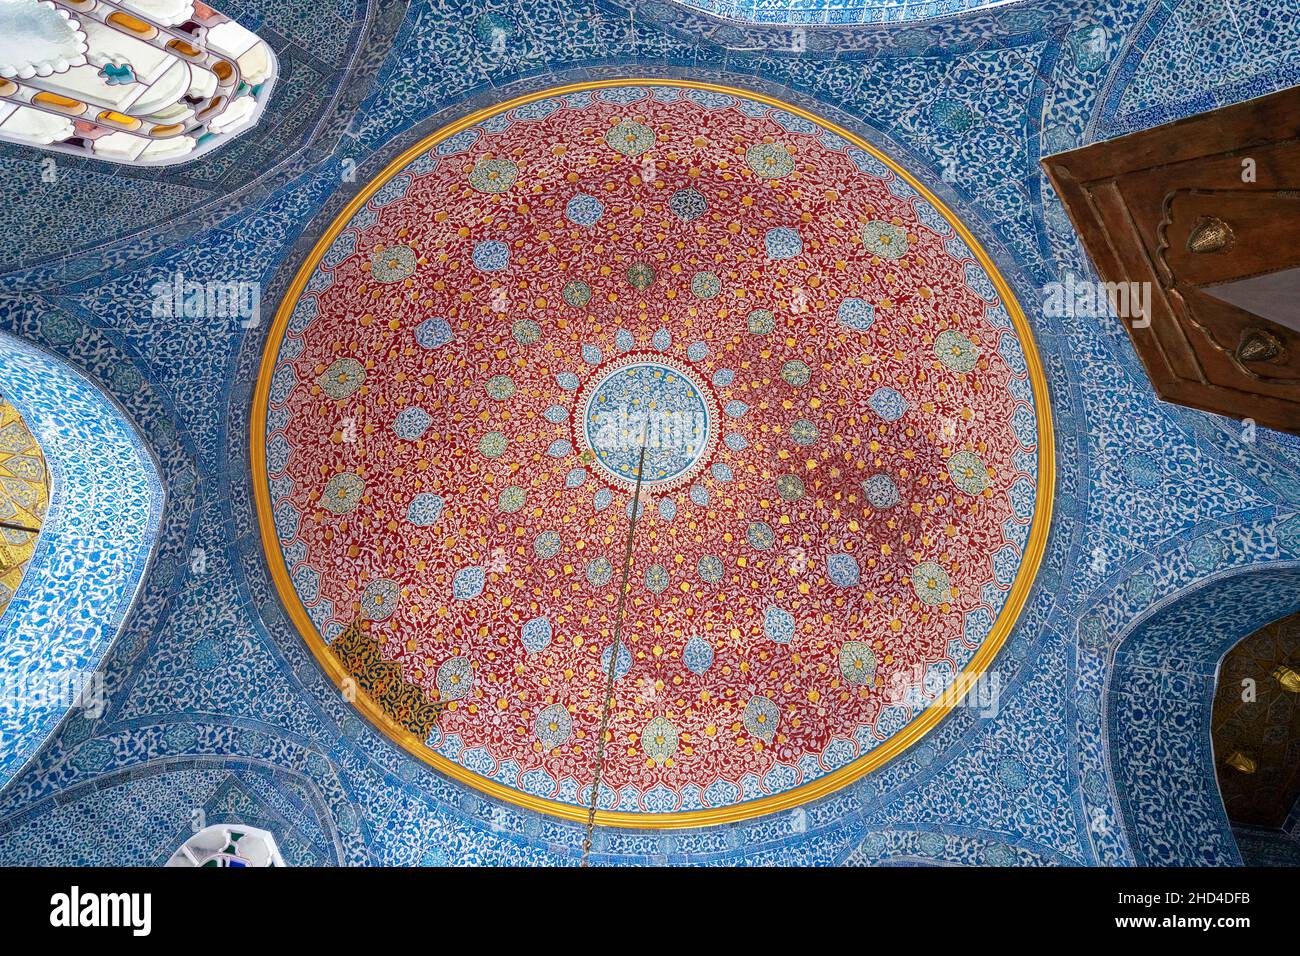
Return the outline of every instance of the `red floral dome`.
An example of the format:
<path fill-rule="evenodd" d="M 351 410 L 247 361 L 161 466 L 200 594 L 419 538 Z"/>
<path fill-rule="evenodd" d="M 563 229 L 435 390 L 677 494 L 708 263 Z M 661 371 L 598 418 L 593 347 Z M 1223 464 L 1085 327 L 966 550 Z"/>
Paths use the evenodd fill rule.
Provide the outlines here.
<path fill-rule="evenodd" d="M 373 183 L 336 223 L 299 277 L 273 332 L 258 398 L 257 467 L 265 469 L 259 512 L 278 582 L 308 642 L 384 728 L 440 768 L 508 800 L 579 816 L 593 778 L 606 672 L 616 651 L 614 703 L 603 772 L 609 821 L 651 825 L 742 816 L 806 799 L 861 774 L 914 740 L 940 716 L 932 701 L 960 675 L 980 672 L 1010 630 L 1041 553 L 1051 469 L 1047 408 L 1031 340 L 1005 285 L 962 228 L 898 168 L 839 129 L 748 93 L 662 83 L 578 88 L 504 105 L 435 135 Z M 615 618 L 637 468 L 645 453 L 621 646 L 614 647 Z"/>

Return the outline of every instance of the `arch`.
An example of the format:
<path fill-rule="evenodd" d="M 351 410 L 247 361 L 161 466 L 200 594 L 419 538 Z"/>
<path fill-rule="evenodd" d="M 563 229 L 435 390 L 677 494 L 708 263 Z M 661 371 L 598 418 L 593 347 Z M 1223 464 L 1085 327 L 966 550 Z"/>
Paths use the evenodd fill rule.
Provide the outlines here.
<path fill-rule="evenodd" d="M 169 756 L 85 779 L 49 793 L 20 811 L 0 816 L 0 866 L 39 859 L 43 865 L 162 866 L 182 843 L 192 836 L 196 812 L 214 825 L 255 826 L 281 835 L 287 845 L 302 850 L 305 829 L 319 829 L 320 860 L 327 866 L 359 865 L 355 853 L 349 857 L 334 822 L 334 809 L 345 797 L 334 780 L 324 784 L 307 773 L 289 769 L 259 757 L 209 753 L 183 757 Z M 153 804 L 166 808 L 162 815 L 174 829 L 165 826 L 137 841 L 107 839 L 103 844 L 89 846 L 70 836 L 89 815 L 112 835 L 131 831 L 131 808 L 144 792 Z M 253 793 L 257 779 L 273 777 L 291 786 L 303 810 L 298 823 L 255 797 L 223 810 L 218 804 L 233 786 L 246 795 Z M 284 865 L 315 864 L 315 860 L 291 853 Z"/>
<path fill-rule="evenodd" d="M 128 617 L 153 554 L 165 497 L 154 457 L 120 408 L 86 377 L 56 356 L 9 334 L 0 333 L 0 385 L 43 449 L 50 476 L 50 504 L 25 575 L 0 620 L 0 669 L 5 705 L 0 707 L 0 787 L 8 783 L 39 750 L 83 692 Z"/>
<path fill-rule="evenodd" d="M 1240 865 L 1241 859 L 1219 793 L 1210 732 L 1212 708 L 1220 661 L 1236 643 L 1267 623 L 1300 609 L 1300 561 L 1278 561 L 1220 573 L 1177 593 L 1137 620 L 1116 644 L 1104 697 L 1106 746 L 1125 830 L 1136 864 L 1150 866 Z"/>

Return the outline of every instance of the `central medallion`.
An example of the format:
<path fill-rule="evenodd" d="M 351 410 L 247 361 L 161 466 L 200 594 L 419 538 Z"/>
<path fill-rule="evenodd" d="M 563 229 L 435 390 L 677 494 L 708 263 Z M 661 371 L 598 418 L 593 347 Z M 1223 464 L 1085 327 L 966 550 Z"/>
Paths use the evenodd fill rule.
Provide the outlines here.
<path fill-rule="evenodd" d="M 580 392 L 576 436 L 589 461 L 598 466 L 598 476 L 618 489 L 631 489 L 635 484 L 642 445 L 646 448 L 643 484 L 665 492 L 688 482 L 706 463 L 718 417 L 716 405 L 708 386 L 685 366 L 662 352 L 645 352 L 627 356 L 598 368 Z"/>

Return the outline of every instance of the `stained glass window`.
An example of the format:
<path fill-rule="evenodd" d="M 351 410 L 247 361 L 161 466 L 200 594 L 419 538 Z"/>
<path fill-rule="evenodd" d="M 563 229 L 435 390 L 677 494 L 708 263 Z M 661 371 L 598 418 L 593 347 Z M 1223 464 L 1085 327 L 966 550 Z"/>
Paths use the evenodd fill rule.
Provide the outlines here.
<path fill-rule="evenodd" d="M 254 33 L 205 4 L 188 0 L 0 0 L 0 139 L 120 163 L 162 165 L 192 158 L 256 124 L 274 83 L 278 65 L 274 54 Z"/>
<path fill-rule="evenodd" d="M 166 863 L 166 867 L 196 868 L 247 867 L 281 867 L 285 865 L 273 835 L 266 830 L 234 824 L 218 824 L 205 827 L 194 834 L 182 844 Z"/>

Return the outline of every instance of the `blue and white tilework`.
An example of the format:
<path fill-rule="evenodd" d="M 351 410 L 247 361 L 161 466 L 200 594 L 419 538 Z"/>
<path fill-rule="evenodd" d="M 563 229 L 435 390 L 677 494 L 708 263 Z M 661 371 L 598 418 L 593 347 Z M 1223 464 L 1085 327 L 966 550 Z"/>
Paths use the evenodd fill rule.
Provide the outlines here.
<path fill-rule="evenodd" d="M 476 109 L 524 93 L 602 77 L 684 77 L 738 85 L 808 109 L 859 133 L 915 172 L 964 221 L 997 262 L 1032 321 L 1052 395 L 1058 483 L 1048 552 L 1021 619 L 987 674 L 998 690 L 985 707 L 960 707 L 906 753 L 853 784 L 807 805 L 735 824 L 680 831 L 597 830 L 594 863 L 1060 865 L 1239 861 L 1238 845 L 1215 803 L 1206 727 L 1214 663 L 1233 641 L 1300 602 L 1300 443 L 1156 401 L 1124 332 L 1113 320 L 1043 318 L 1043 284 L 1091 270 L 1038 164 L 1043 156 L 1296 83 L 1300 2 L 1236 4 L 1240 30 L 1227 29 L 1217 0 L 1032 0 L 992 5 L 955 0 L 758 5 L 580 0 L 342 2 L 325 18 L 295 0 L 248 0 L 234 13 L 274 35 L 285 74 L 259 136 L 156 176 L 60 162 L 58 189 L 42 186 L 37 155 L 0 148 L 0 328 L 54 352 L 108 393 L 151 448 L 167 504 L 143 471 L 118 473 L 114 487 L 142 491 L 128 530 L 154 528 L 156 554 L 129 615 L 93 618 L 122 632 L 101 665 L 108 703 L 100 716 L 75 711 L 0 793 L 0 863 L 158 863 L 182 840 L 193 811 L 271 828 L 290 863 L 576 865 L 583 827 L 498 802 L 440 776 L 392 746 L 340 697 L 291 628 L 268 581 L 250 501 L 247 418 L 268 320 L 310 246 L 356 190 L 416 139 Z M 155 316 L 150 288 L 180 272 L 190 279 L 261 282 L 261 319 L 198 319 Z M 130 603 L 130 570 L 124 559 L 119 609 Z M 583 201 L 571 210 L 578 224 L 598 213 Z M 1191 795 L 1175 807 L 1164 796 L 1178 786 Z M 500 250 L 484 250 L 481 267 L 495 266 Z M 786 637 L 774 613 L 768 636 Z M 860 309 L 839 321 L 872 322 Z M 809 14 L 797 45 L 791 26 Z M 948 251 L 967 258 L 955 234 Z"/>
<path fill-rule="evenodd" d="M 50 504 L 34 553 L 16 594 L 0 618 L 0 788 L 37 752 L 84 690 L 116 636 L 136 596 L 151 557 L 162 506 L 162 489 L 154 462 L 136 430 L 115 404 L 81 373 L 52 354 L 9 334 L 0 333 L 0 382 L 43 449 L 52 480 Z"/>
<path fill-rule="evenodd" d="M 730 20 L 763 24 L 788 24 L 792 25 L 902 23 L 952 15 L 1015 2 L 1015 0 L 714 0 L 681 0 L 684 4 L 700 11 Z"/>

